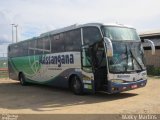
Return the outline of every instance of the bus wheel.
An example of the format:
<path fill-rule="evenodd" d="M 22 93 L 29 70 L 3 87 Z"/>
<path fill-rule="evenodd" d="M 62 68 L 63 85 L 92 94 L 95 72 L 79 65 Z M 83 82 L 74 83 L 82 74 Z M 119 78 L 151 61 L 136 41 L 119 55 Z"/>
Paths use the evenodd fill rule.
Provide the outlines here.
<path fill-rule="evenodd" d="M 28 85 L 27 84 L 26 80 L 25 82 L 25 77 L 23 73 L 20 73 L 19 77 L 20 83 L 22 86 Z"/>
<path fill-rule="evenodd" d="M 71 88 L 74 93 L 74 94 L 78 95 L 82 95 L 83 93 L 83 89 L 82 84 L 80 80 L 77 76 L 73 76 L 75 77 L 72 77 L 71 86 Z"/>

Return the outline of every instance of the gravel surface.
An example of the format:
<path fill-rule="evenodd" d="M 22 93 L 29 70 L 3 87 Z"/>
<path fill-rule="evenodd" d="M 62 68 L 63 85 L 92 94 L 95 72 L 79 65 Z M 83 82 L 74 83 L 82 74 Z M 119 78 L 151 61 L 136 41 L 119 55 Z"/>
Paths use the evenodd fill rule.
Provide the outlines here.
<path fill-rule="evenodd" d="M 125 114 L 129 113 L 130 114 L 141 114 L 145 113 L 154 114 L 159 114 L 160 112 L 160 77 L 150 77 L 146 86 L 147 87 L 136 89 L 131 91 L 125 92 L 118 94 L 109 95 L 104 93 L 97 93 L 94 95 L 89 95 L 77 96 L 73 94 L 68 90 L 64 89 L 50 87 L 41 85 L 37 85 L 21 86 L 18 81 L 14 81 L 9 79 L 0 79 L 0 113 L 23 114 L 51 114 L 49 113 L 55 114 L 59 113 L 60 114 L 64 113 L 69 114 L 75 114 L 79 113 L 88 114 L 104 114 L 102 113 L 113 114 L 118 113 Z"/>

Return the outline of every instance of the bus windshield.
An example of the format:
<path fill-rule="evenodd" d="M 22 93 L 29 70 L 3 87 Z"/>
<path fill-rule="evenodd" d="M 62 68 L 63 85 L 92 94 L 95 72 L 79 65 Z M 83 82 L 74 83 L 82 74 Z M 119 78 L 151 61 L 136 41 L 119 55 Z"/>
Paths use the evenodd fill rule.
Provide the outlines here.
<path fill-rule="evenodd" d="M 106 26 L 104 27 L 103 28 L 104 36 L 109 38 L 113 41 L 129 40 L 135 40 L 140 41 L 140 39 L 135 29 L 131 28 L 124 27 L 110 26 Z"/>
<path fill-rule="evenodd" d="M 111 43 L 113 44 L 113 57 L 109 58 L 108 57 L 109 64 L 109 68 L 110 72 L 115 73 L 120 73 L 135 72 L 142 71 L 146 69 L 145 66 L 144 61 L 144 57 L 143 50 L 140 43 L 139 42 L 133 43 L 135 42 L 122 42 L 124 43 L 116 42 Z"/>

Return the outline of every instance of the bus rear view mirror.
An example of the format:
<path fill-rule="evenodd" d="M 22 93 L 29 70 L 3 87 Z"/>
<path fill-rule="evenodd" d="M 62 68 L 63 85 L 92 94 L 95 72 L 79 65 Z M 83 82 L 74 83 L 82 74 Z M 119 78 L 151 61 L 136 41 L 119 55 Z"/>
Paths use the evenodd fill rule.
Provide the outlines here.
<path fill-rule="evenodd" d="M 149 43 L 150 47 L 151 45 L 152 55 L 156 54 L 155 53 L 155 46 L 153 42 L 154 41 L 152 41 L 148 39 L 144 39 L 145 44 L 146 43 Z"/>
<path fill-rule="evenodd" d="M 113 55 L 113 48 L 112 43 L 110 39 L 106 37 L 104 37 L 104 41 L 106 50 L 106 54 L 108 57 L 112 57 Z"/>

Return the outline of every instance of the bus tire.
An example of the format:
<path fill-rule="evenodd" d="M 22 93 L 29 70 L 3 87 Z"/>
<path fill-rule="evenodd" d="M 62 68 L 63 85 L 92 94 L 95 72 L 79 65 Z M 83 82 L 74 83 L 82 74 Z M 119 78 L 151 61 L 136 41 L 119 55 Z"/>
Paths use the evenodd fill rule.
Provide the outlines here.
<path fill-rule="evenodd" d="M 83 93 L 83 87 L 81 82 L 78 76 L 77 77 L 76 75 L 72 77 L 71 80 L 71 89 L 74 94 L 78 95 L 82 95 Z"/>
<path fill-rule="evenodd" d="M 19 80 L 21 85 L 23 86 L 27 85 L 27 83 L 25 79 L 25 77 L 23 73 L 20 73 L 19 76 Z"/>

